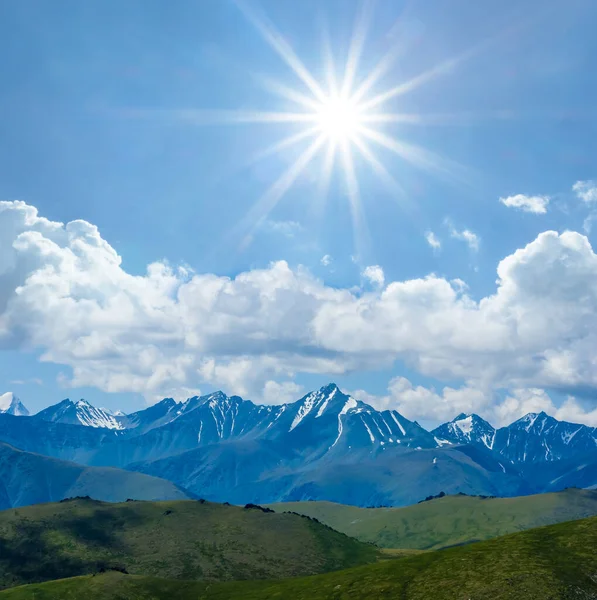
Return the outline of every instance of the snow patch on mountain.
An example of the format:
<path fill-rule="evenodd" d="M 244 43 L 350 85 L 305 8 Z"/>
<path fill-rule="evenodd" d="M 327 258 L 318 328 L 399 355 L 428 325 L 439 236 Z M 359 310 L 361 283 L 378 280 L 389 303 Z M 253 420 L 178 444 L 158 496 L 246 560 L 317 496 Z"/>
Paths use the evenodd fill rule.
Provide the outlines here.
<path fill-rule="evenodd" d="M 338 415 L 338 434 L 336 438 L 332 444 L 329 448 L 330 450 L 336 445 L 340 438 L 342 434 L 343 430 L 342 416 L 346 414 L 357 407 L 357 401 L 353 398 L 349 396 L 343 407 Z"/>
<path fill-rule="evenodd" d="M 465 435 L 470 437 L 471 432 L 473 427 L 473 420 L 471 414 L 465 418 L 453 422 L 454 426 L 459 428 L 461 432 Z"/>
<path fill-rule="evenodd" d="M 372 443 L 375 443 L 375 438 L 372 433 L 371 430 L 367 424 L 361 414 L 361 420 L 366 429 L 370 439 Z"/>
<path fill-rule="evenodd" d="M 396 424 L 399 428 L 402 434 L 402 435 L 406 435 L 406 433 L 403 427 L 399 421 L 396 416 L 396 411 L 390 411 L 390 414 Z"/>

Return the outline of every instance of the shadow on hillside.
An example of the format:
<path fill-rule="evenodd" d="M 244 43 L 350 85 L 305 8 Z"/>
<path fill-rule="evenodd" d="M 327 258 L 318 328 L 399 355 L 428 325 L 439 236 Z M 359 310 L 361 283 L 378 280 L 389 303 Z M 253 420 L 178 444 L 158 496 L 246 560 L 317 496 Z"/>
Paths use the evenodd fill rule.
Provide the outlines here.
<path fill-rule="evenodd" d="M 48 528 L 44 522 L 22 519 L 14 524 L 14 530 L 9 537 L 5 535 L 0 536 L 0 588 L 26 583 L 37 582 L 99 572 L 103 570 L 125 568 L 120 562 L 111 557 L 125 553 L 125 546 L 119 534 L 125 524 L 131 525 L 128 515 L 114 514 L 99 509 L 92 515 L 67 515 L 56 523 L 59 527 Z"/>

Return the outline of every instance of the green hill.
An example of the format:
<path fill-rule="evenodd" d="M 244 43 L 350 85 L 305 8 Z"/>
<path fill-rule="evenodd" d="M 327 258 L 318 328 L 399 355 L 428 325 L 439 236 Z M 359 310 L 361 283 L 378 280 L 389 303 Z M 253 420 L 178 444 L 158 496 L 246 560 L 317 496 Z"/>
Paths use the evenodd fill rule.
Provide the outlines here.
<path fill-rule="evenodd" d="M 269 506 L 278 512 L 291 511 L 313 517 L 335 529 L 363 541 L 374 543 L 381 547 L 390 548 L 435 549 L 469 542 L 489 539 L 503 535 L 536 527 L 597 515 L 597 491 L 572 488 L 561 492 L 511 498 L 485 498 L 466 496 L 447 496 L 407 507 L 397 508 L 362 508 L 327 502 L 304 502 L 273 504 Z"/>
<path fill-rule="evenodd" d="M 0 512 L 0 586 L 5 587 L 93 573 L 105 568 L 117 567 L 130 573 L 168 578 L 222 580 L 290 577 L 324 572 L 376 561 L 380 552 L 374 547 L 357 541 L 305 517 L 198 501 L 134 502 L 111 504 L 85 499 L 76 499 L 58 503 L 37 505 Z"/>
<path fill-rule="evenodd" d="M 118 598 L 122 600 L 144 599 L 213 600 L 379 600 L 383 599 L 422 600 L 587 600 L 597 597 L 597 551 L 597 517 L 583 520 L 558 524 L 513 534 L 496 539 L 440 551 L 422 553 L 413 556 L 316 576 L 277 581 L 253 581 L 220 583 L 163 581 L 150 578 L 139 578 L 113 573 L 11 589 L 0 593 L 0 600 L 101 600 Z"/>

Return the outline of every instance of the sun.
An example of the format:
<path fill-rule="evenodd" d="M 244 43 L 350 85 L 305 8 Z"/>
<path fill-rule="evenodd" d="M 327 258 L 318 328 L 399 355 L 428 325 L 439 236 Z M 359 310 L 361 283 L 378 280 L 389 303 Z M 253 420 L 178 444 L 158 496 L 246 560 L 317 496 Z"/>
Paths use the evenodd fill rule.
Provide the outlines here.
<path fill-rule="evenodd" d="M 317 81 L 282 35 L 263 17 L 258 16 L 244 0 L 235 0 L 237 5 L 269 45 L 283 60 L 302 83 L 302 90 L 267 77 L 260 78 L 268 90 L 295 106 L 295 110 L 266 112 L 258 111 L 209 111 L 210 123 L 220 114 L 223 123 L 246 123 L 299 125 L 299 130 L 262 151 L 254 160 L 262 159 L 301 144 L 305 146 L 296 159 L 270 186 L 254 204 L 232 234 L 243 232 L 241 248 L 252 242 L 254 230 L 263 222 L 301 175 L 316 158 L 320 169 L 318 203 L 326 198 L 333 169 L 339 168 L 344 178 L 355 241 L 355 255 L 361 255 L 364 226 L 360 188 L 355 161 L 357 155 L 391 191 L 392 198 L 406 204 L 407 196 L 401 183 L 390 173 L 376 153 L 380 149 L 394 154 L 415 167 L 451 178 L 455 172 L 463 172 L 462 166 L 421 147 L 405 141 L 392 133 L 396 125 L 429 123 L 422 115 L 397 112 L 387 108 L 389 103 L 425 84 L 442 74 L 451 72 L 456 64 L 470 56 L 470 52 L 443 62 L 409 80 L 401 82 L 380 92 L 372 93 L 383 77 L 388 74 L 399 52 L 394 47 L 363 77 L 359 77 L 359 63 L 364 47 L 370 14 L 364 9 L 357 19 L 342 77 L 338 78 L 329 44 L 324 44 L 323 56 L 325 81 Z M 433 124 L 438 122 L 438 115 L 429 115 Z M 195 116 L 202 116 L 201 111 L 192 111 Z M 370 7 L 372 3 L 364 2 L 363 7 Z"/>
<path fill-rule="evenodd" d="M 343 98 L 339 96 L 330 96 L 323 101 L 315 114 L 318 128 L 321 132 L 330 141 L 334 143 L 342 143 L 354 139 L 363 125 L 362 115 L 357 104 L 349 98 Z"/>

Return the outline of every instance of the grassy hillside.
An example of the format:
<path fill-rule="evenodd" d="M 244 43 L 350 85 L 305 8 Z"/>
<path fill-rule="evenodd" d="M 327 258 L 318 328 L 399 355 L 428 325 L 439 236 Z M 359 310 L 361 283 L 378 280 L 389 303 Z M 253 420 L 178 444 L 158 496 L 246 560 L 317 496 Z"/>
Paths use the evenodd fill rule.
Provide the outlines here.
<path fill-rule="evenodd" d="M 205 584 L 197 582 L 155 578 L 146 576 L 125 575 L 118 572 L 108 572 L 97 575 L 88 575 L 38 584 L 25 585 L 0 592 L 0 598 L 14 600 L 115 600 L 155 600 L 159 599 L 170 600 L 197 600 L 200 594 L 205 591 Z"/>
<path fill-rule="evenodd" d="M 379 553 L 372 545 L 364 544 L 304 517 L 286 514 L 265 513 L 259 510 L 194 501 L 105 503 L 80 499 L 54 504 L 44 504 L 0 512 L 0 587 L 92 573 L 106 567 L 124 568 L 130 573 L 170 578 L 223 580 L 286 577 L 319 573 L 375 561 Z"/>
<path fill-rule="evenodd" d="M 120 469 L 105 467 L 87 467 L 74 463 L 23 451 L 0 442 L 0 510 L 12 507 L 47 502 L 55 502 L 67 497 L 88 495 L 101 500 L 112 502 L 122 502 L 129 498 L 144 500 L 181 500 L 190 497 L 177 486 L 166 480 Z"/>
<path fill-rule="evenodd" d="M 394 599 L 407 600 L 586 600 L 597 597 L 597 584 L 594 576 L 597 571 L 597 517 L 584 520 L 564 523 L 513 534 L 497 539 L 440 551 L 421 553 L 414 556 L 316 576 L 278 581 L 256 581 L 217 583 L 168 582 L 147 578 L 135 578 L 114 573 L 12 589 L 0 593 L 0 600 L 74 600 L 80 598 L 87 600 L 103 600 L 109 598 L 128 600 L 143 598 L 191 600 L 283 600 L 368 600 Z"/>
<path fill-rule="evenodd" d="M 569 489 L 561 492 L 511 498 L 483 498 L 463 496 L 448 496 L 408 507 L 367 509 L 327 502 L 303 502 L 274 504 L 270 505 L 276 512 L 292 511 L 313 517 L 350 536 L 388 548 L 436 549 L 468 542 L 489 539 L 517 531 L 597 515 L 597 492 L 591 490 Z"/>

